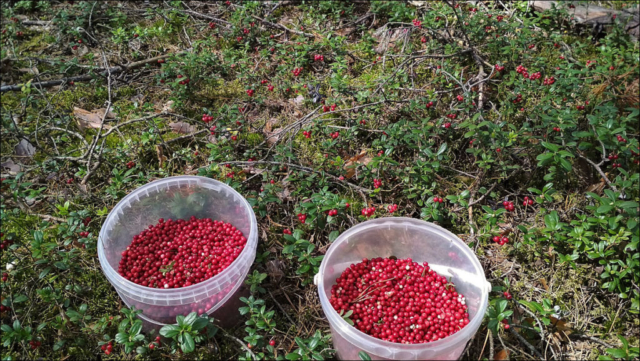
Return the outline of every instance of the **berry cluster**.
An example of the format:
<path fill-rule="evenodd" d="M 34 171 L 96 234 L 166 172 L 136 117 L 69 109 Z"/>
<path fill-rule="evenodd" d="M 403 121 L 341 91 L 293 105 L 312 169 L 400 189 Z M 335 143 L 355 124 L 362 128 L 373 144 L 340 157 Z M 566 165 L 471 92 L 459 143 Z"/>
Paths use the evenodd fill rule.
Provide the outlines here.
<path fill-rule="evenodd" d="M 5 282 L 8 280 L 8 273 L 4 272 L 6 273 L 2 273 L 2 281 Z M 4 307 L 6 306 L 1 306 Z"/>
<path fill-rule="evenodd" d="M 198 219 L 192 216 L 189 220 L 168 220 L 160 219 L 156 225 L 152 225 L 134 237 L 132 242 L 123 253 L 119 265 L 118 273 L 128 280 L 140 285 L 155 288 L 174 288 L 187 287 L 204 281 L 218 274 L 227 268 L 241 253 L 247 241 L 242 232 L 230 224 L 209 219 Z"/>
<path fill-rule="evenodd" d="M 525 196 L 523 202 L 523 206 L 529 206 L 534 204 L 534 200 L 530 198 L 527 196 Z"/>
<path fill-rule="evenodd" d="M 374 188 L 378 189 L 382 184 L 382 181 L 378 179 L 374 179 L 373 182 Z"/>
<path fill-rule="evenodd" d="M 136 164 L 136 163 L 132 161 L 128 161 L 130 162 L 126 163 L 127 168 L 129 169 L 133 168 Z"/>
<path fill-rule="evenodd" d="M 214 22 L 210 22 L 208 25 L 208 26 L 210 29 L 214 29 L 216 26 L 216 25 Z"/>
<path fill-rule="evenodd" d="M 213 120 L 213 116 L 211 116 L 205 113 L 205 114 L 202 115 L 202 121 L 206 123 L 208 123 L 212 121 Z"/>
<path fill-rule="evenodd" d="M 301 74 L 302 68 L 296 68 L 293 70 L 293 74 L 295 77 L 299 76 L 300 72 Z"/>
<path fill-rule="evenodd" d="M 423 26 L 422 25 L 421 21 L 417 19 L 413 19 L 415 20 L 412 20 L 412 23 L 415 25 L 413 26 L 419 27 Z"/>
<path fill-rule="evenodd" d="M 353 264 L 343 272 L 332 287 L 330 303 L 337 312 L 352 312 L 350 318 L 357 329 L 373 337 L 387 341 L 405 344 L 416 344 L 432 342 L 449 336 L 457 332 L 469 323 L 465 297 L 457 293 L 453 284 L 432 270 L 426 262 L 422 265 L 409 259 L 376 258 L 372 260 L 364 259 L 361 263 Z"/>
<path fill-rule="evenodd" d="M 452 120 L 456 119 L 457 115 L 458 114 L 451 113 L 449 114 L 447 114 L 446 117 L 452 119 Z"/>
<path fill-rule="evenodd" d="M 388 206 L 388 209 L 389 213 L 393 213 L 397 210 L 398 206 L 397 204 L 392 204 Z"/>
<path fill-rule="evenodd" d="M 306 214 L 298 213 L 297 216 L 300 222 L 304 224 L 306 221 L 307 216 Z"/>
<path fill-rule="evenodd" d="M 288 235 L 292 235 L 292 232 L 288 229 L 284 229 L 283 232 L 283 234 Z"/>
<path fill-rule="evenodd" d="M 620 135 L 616 135 L 616 137 L 619 142 L 625 143 L 628 141 Z"/>
<path fill-rule="evenodd" d="M 252 89 L 248 89 L 246 92 L 250 97 L 253 96 L 254 92 L 254 90 Z"/>
<path fill-rule="evenodd" d="M 338 138 L 340 134 L 339 131 L 334 132 L 330 133 L 330 135 L 332 139 L 336 139 Z"/>
<path fill-rule="evenodd" d="M 585 106 L 583 105 L 578 105 L 575 107 L 579 110 L 584 110 L 585 108 Z"/>
<path fill-rule="evenodd" d="M 361 214 L 366 217 L 370 217 L 374 215 L 376 210 L 375 207 L 367 207 L 369 208 L 364 208 L 361 210 Z"/>
<path fill-rule="evenodd" d="M 595 65 L 597 61 L 595 60 L 587 60 L 586 63 L 586 67 L 591 67 Z"/>
<path fill-rule="evenodd" d="M 543 85 L 551 85 L 555 83 L 555 79 L 552 75 L 551 77 L 546 77 L 543 81 Z"/>
<path fill-rule="evenodd" d="M 2 250 L 6 249 L 12 244 L 12 240 L 7 239 L 0 242 L 0 250 Z M 1 233 L 0 231 L 0 239 L 3 239 L 4 237 L 4 233 Z"/>
<path fill-rule="evenodd" d="M 561 128 L 559 127 L 553 127 L 553 130 L 557 132 L 561 132 Z"/>
<path fill-rule="evenodd" d="M 503 292 L 504 297 L 508 300 L 511 300 L 512 299 L 512 295 L 507 291 Z"/>
<path fill-rule="evenodd" d="M 443 203 L 444 199 L 443 201 L 443 198 L 435 196 L 434 198 L 433 196 L 433 202 L 436 203 Z"/>
<path fill-rule="evenodd" d="M 514 211 L 515 210 L 515 206 L 514 206 L 513 202 L 507 201 L 505 201 L 502 203 L 506 210 L 510 212 Z"/>
<path fill-rule="evenodd" d="M 0 313 L 2 313 L 7 312 L 11 310 L 11 308 L 3 305 L 0 305 Z M 3 273 L 3 277 L 4 278 L 4 275 Z M 3 279 L 3 281 L 5 280 Z"/>
<path fill-rule="evenodd" d="M 530 78 L 529 77 L 528 71 L 526 70 L 528 69 L 521 65 L 518 65 L 516 68 L 516 72 L 520 74 L 526 79 Z"/>
<path fill-rule="evenodd" d="M 101 350 L 107 355 L 110 355 L 112 351 L 113 347 L 113 344 L 111 340 L 110 342 L 101 346 Z"/>
<path fill-rule="evenodd" d="M 515 104 L 516 104 L 522 101 L 522 94 L 517 94 L 515 101 L 514 99 L 513 102 Z"/>
<path fill-rule="evenodd" d="M 494 243 L 497 243 L 502 246 L 503 245 L 509 242 L 509 238 L 507 237 L 494 236 L 492 239 Z"/>
<path fill-rule="evenodd" d="M 444 123 L 443 127 L 447 129 L 448 129 L 450 128 L 452 124 L 449 122 L 445 122 L 447 123 Z"/>
<path fill-rule="evenodd" d="M 502 15 L 498 15 L 496 19 L 497 19 L 498 22 L 501 22 L 504 18 Z"/>
<path fill-rule="evenodd" d="M 528 47 L 528 49 L 532 49 L 535 48 L 535 44 L 530 44 Z"/>
<path fill-rule="evenodd" d="M 541 74 L 540 72 L 536 72 L 536 73 L 531 74 L 529 78 L 531 80 L 537 80 L 537 79 L 541 78 Z"/>
<path fill-rule="evenodd" d="M 322 55 L 317 54 L 315 55 L 314 56 L 314 61 L 324 62 L 324 56 Z"/>
<path fill-rule="evenodd" d="M 336 209 L 331 209 L 333 210 L 329 210 L 325 211 L 326 214 L 330 216 L 336 216 L 338 214 L 338 210 Z"/>
<path fill-rule="evenodd" d="M 457 95 L 457 100 L 461 102 L 464 100 L 463 96 L 461 95 Z"/>
<path fill-rule="evenodd" d="M 421 37 L 421 41 L 422 43 L 426 43 L 427 41 L 426 37 L 422 36 L 424 37 Z"/>
<path fill-rule="evenodd" d="M 432 107 L 434 105 L 433 101 L 429 101 L 426 105 L 426 107 L 427 109 Z"/>
<path fill-rule="evenodd" d="M 190 81 L 190 79 L 186 78 L 188 79 L 186 79 L 179 81 L 179 84 L 182 85 L 187 85 Z M 178 80 L 179 79 L 183 78 L 183 75 L 177 75 Z"/>
<path fill-rule="evenodd" d="M 303 136 L 304 134 L 305 138 L 309 139 L 311 137 L 312 133 L 312 131 L 303 131 Z"/>
<path fill-rule="evenodd" d="M 366 120 L 363 119 L 359 121 L 359 124 L 364 126 L 365 124 L 366 126 Z"/>
<path fill-rule="evenodd" d="M 41 346 L 41 342 L 36 340 L 31 340 L 29 343 L 32 350 L 34 350 Z"/>

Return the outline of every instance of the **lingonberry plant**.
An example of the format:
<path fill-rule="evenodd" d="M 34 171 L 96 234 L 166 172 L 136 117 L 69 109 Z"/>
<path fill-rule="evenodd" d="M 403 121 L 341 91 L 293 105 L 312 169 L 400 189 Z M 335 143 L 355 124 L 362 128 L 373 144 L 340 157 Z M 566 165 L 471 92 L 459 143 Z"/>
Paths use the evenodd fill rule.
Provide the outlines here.
<path fill-rule="evenodd" d="M 259 240 L 256 259 L 241 290 L 261 298 L 279 327 L 274 334 L 251 325 L 262 339 L 252 346 L 243 328 L 228 328 L 212 339 L 181 327 L 195 341 L 190 358 L 302 359 L 331 357 L 333 348 L 312 282 L 325 252 L 339 235 L 360 222 L 391 216 L 411 217 L 433 222 L 454 232 L 475 251 L 493 287 L 489 312 L 462 358 L 513 358 L 558 359 L 637 358 L 636 316 L 640 313 L 639 244 L 640 159 L 638 78 L 637 3 L 630 1 L 537 2 L 389 1 L 353 2 L 232 0 L 221 2 L 123 2 L 118 7 L 90 1 L 4 1 L 0 7 L 1 110 L 0 115 L 0 232 L 2 359 L 123 359 L 137 351 L 143 360 L 192 349 L 187 336 L 157 340 L 155 334 L 136 330 L 136 317 L 121 310 L 120 298 L 105 278 L 97 262 L 97 244 L 102 224 L 115 204 L 137 187 L 166 176 L 195 174 L 216 179 L 236 189 L 255 210 Z M 163 293 L 216 276 L 242 246 L 205 243 L 199 229 L 171 229 L 183 248 L 170 248 L 163 232 L 126 252 L 125 276 Z M 177 197 L 170 210 L 186 223 L 201 204 L 195 197 Z M 210 267 L 199 264 L 213 251 L 225 253 Z M 341 314 L 357 328 L 358 313 L 350 310 Z M 196 247 L 201 255 L 192 259 L 184 247 Z M 361 359 L 380 357 L 368 350 Z"/>

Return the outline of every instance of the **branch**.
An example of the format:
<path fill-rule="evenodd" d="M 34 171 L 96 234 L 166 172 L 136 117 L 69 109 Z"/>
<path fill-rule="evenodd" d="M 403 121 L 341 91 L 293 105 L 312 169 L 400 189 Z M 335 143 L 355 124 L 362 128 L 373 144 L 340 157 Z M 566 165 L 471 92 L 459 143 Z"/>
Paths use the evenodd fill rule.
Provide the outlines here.
<path fill-rule="evenodd" d="M 593 166 L 609 186 L 614 192 L 618 192 L 617 188 L 613 185 L 606 175 L 602 170 L 599 165 L 595 163 L 588 158 L 579 153 L 576 153 L 579 157 L 583 159 Z"/>
<path fill-rule="evenodd" d="M 541 360 L 545 359 L 539 351 L 518 333 L 512 328 L 509 328 L 509 331 L 519 339 L 521 343 L 522 343 L 526 346 L 534 353 L 537 358 L 537 359 Z"/>
<path fill-rule="evenodd" d="M 289 32 L 302 36 L 311 37 L 312 39 L 315 35 L 307 33 L 304 32 L 291 29 L 288 28 L 283 25 L 275 23 L 270 22 L 264 19 L 258 17 L 254 15 L 251 16 L 267 25 L 271 26 L 271 27 L 280 29 Z"/>
<path fill-rule="evenodd" d="M 296 169 L 311 173 L 320 174 L 318 175 L 326 176 L 336 183 L 343 185 L 347 185 L 361 192 L 370 193 L 374 191 L 356 185 L 340 179 L 333 175 L 323 172 L 317 171 L 311 168 L 306 167 L 296 164 L 284 162 L 270 161 L 264 161 L 230 161 L 218 163 L 220 165 L 230 164 L 241 165 L 246 165 L 265 164 L 272 165 L 285 166 Z"/>
<path fill-rule="evenodd" d="M 31 86 L 43 88 L 51 87 L 68 83 L 72 81 L 75 82 L 81 82 L 93 80 L 97 75 L 104 77 L 120 73 L 137 68 L 149 63 L 157 62 L 158 60 L 167 58 L 173 55 L 180 55 L 185 52 L 179 52 L 181 53 L 169 54 L 160 56 L 132 63 L 131 64 L 107 68 L 101 68 L 102 72 L 98 74 L 88 75 L 83 75 L 48 81 L 31 83 Z M 15 91 L 20 91 L 24 85 L 23 83 L 19 84 L 9 85 L 0 87 L 0 92 Z"/>

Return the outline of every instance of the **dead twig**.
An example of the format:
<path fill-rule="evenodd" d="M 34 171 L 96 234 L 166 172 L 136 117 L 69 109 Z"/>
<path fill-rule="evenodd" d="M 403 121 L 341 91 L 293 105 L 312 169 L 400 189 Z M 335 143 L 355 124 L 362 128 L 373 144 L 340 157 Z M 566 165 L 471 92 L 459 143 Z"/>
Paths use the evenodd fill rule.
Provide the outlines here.
<path fill-rule="evenodd" d="M 310 37 L 314 37 L 314 35 L 312 34 L 306 33 L 301 31 L 290 29 L 281 24 L 273 23 L 261 18 L 254 15 L 251 16 L 257 20 L 258 20 L 271 27 L 279 29 L 296 34 L 301 36 Z"/>

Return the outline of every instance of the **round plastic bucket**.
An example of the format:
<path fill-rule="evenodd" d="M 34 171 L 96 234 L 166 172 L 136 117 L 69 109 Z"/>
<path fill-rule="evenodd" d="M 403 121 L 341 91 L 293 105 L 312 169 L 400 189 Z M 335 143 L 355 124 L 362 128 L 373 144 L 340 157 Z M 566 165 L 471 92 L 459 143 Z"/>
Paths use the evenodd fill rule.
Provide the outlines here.
<path fill-rule="evenodd" d="M 100 231 L 98 242 L 98 256 L 103 272 L 128 307 L 134 306 L 143 312 L 143 318 L 158 324 L 173 324 L 177 315 L 186 315 L 192 312 L 211 314 L 225 304 L 236 292 L 243 283 L 255 258 L 258 238 L 256 218 L 251 206 L 237 191 L 222 183 L 205 177 L 189 176 L 177 176 L 155 181 L 137 189 L 120 201 L 109 214 Z M 177 220 L 190 218 L 192 216 L 228 222 L 244 233 L 247 240 L 245 247 L 236 260 L 221 273 L 205 281 L 187 287 L 170 289 L 157 289 L 136 284 L 124 278 L 117 272 L 122 252 L 131 244 L 133 237 L 148 227 L 157 223 L 160 218 Z"/>
<path fill-rule="evenodd" d="M 491 287 L 477 258 L 469 247 L 454 234 L 434 224 L 410 218 L 391 217 L 376 219 L 362 223 L 346 231 L 335 240 L 325 255 L 318 274 L 314 278 L 323 310 L 330 324 L 334 346 L 339 358 L 345 360 L 359 359 L 358 353 L 364 350 L 372 359 L 413 360 L 457 360 L 464 350 L 467 343 L 475 334 L 481 323 L 488 304 L 488 297 Z M 416 263 L 428 262 L 430 267 L 439 274 L 452 279 L 458 292 L 465 296 L 468 309 L 470 322 L 460 331 L 446 338 L 429 343 L 409 345 L 384 341 L 365 334 L 348 324 L 335 310 L 329 302 L 332 287 L 342 272 L 353 263 L 361 262 L 363 258 L 389 257 L 394 256 L 400 259 L 412 258 Z"/>

